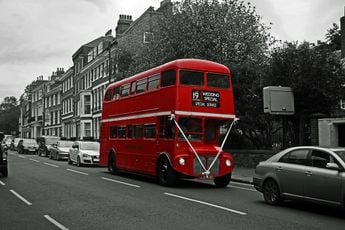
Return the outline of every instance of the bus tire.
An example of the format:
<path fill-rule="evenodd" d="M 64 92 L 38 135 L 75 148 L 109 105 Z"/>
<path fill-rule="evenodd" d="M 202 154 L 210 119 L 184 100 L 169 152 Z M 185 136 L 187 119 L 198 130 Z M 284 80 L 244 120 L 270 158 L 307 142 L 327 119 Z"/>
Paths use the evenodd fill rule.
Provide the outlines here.
<path fill-rule="evenodd" d="M 157 167 L 157 174 L 158 182 L 160 185 L 169 187 L 174 185 L 176 180 L 176 176 L 167 157 L 164 156 L 159 159 Z"/>
<path fill-rule="evenodd" d="M 3 168 L 2 172 L 1 172 L 3 177 L 8 177 L 8 167 L 7 166 Z"/>
<path fill-rule="evenodd" d="M 231 173 L 228 174 L 220 177 L 216 177 L 214 180 L 214 184 L 215 182 L 216 187 L 223 188 L 228 187 L 226 186 L 230 183 L 231 177 Z"/>
<path fill-rule="evenodd" d="M 112 174 L 116 174 L 117 171 L 116 166 L 116 157 L 114 152 L 112 152 L 109 154 L 108 161 L 108 171 Z"/>

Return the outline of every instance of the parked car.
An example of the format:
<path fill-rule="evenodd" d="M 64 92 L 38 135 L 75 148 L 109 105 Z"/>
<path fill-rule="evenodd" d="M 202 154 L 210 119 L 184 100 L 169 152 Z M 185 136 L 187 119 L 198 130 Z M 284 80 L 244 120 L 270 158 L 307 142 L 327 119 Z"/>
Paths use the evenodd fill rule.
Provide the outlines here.
<path fill-rule="evenodd" d="M 7 139 L 3 139 L 2 144 L 2 145 L 6 146 L 7 149 L 10 149 L 12 144 L 13 140 L 12 138 L 5 138 Z"/>
<path fill-rule="evenodd" d="M 52 145 L 57 143 L 60 139 L 60 137 L 56 136 L 42 136 L 37 138 L 37 143 L 38 141 L 39 147 L 38 152 L 37 152 L 39 156 L 44 156 L 48 157 L 49 156 Z"/>
<path fill-rule="evenodd" d="M 82 141 L 76 141 L 69 150 L 68 164 L 72 164 L 74 162 L 78 165 L 76 166 L 81 166 L 85 164 L 93 164 L 95 165 L 99 164 L 99 155 L 100 145 L 98 142 Z"/>
<path fill-rule="evenodd" d="M 327 148 L 312 146 L 302 146 L 289 148 L 278 153 L 267 160 L 257 165 L 253 179 L 254 186 L 258 191 L 262 192 L 265 200 L 268 204 L 276 204 L 286 199 L 298 199 L 326 204 L 337 205 L 344 206 L 345 198 L 345 148 Z"/>
<path fill-rule="evenodd" d="M 15 138 L 13 142 L 12 141 L 11 150 L 17 150 L 18 145 L 20 140 L 22 140 L 22 138 Z"/>
<path fill-rule="evenodd" d="M 8 170 L 7 151 L 6 146 L 1 145 L 0 148 L 0 172 L 4 178 L 8 176 Z M 0 143 L 3 140 L 4 136 L 4 135 L 1 131 L 0 133 Z"/>
<path fill-rule="evenodd" d="M 69 147 L 70 149 L 74 142 L 72 141 L 61 140 L 56 143 L 58 144 L 53 144 L 51 148 L 50 149 L 50 159 L 54 159 L 58 160 L 63 159 L 67 160 L 68 159 L 69 151 Z"/>
<path fill-rule="evenodd" d="M 31 139 L 23 139 L 19 141 L 17 149 L 18 153 L 23 154 L 36 154 L 38 150 L 38 145 L 36 141 L 37 140 Z"/>

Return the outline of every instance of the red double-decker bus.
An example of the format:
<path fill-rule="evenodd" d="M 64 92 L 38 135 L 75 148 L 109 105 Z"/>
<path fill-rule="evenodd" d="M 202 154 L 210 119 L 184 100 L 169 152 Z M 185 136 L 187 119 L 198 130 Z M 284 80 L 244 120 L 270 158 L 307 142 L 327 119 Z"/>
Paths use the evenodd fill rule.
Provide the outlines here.
<path fill-rule="evenodd" d="M 234 165 L 234 160 L 230 154 L 222 151 L 223 143 L 219 148 L 220 129 L 228 123 L 232 123 L 235 119 L 233 94 L 231 82 L 231 73 L 226 66 L 206 60 L 192 59 L 180 59 L 165 64 L 114 83 L 108 86 L 104 97 L 101 122 L 100 145 L 100 165 L 108 167 L 109 172 L 126 171 L 156 176 L 160 184 L 171 187 L 178 178 L 200 178 L 213 179 L 217 187 L 224 187 L 228 185 Z"/>

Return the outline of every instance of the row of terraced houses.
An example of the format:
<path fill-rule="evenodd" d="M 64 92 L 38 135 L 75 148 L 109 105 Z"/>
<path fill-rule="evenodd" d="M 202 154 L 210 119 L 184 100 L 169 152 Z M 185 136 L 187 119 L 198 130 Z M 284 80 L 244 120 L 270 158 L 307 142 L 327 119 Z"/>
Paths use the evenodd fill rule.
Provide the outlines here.
<path fill-rule="evenodd" d="M 115 30 L 114 37 L 110 29 L 105 35 L 81 46 L 72 56 L 73 66 L 67 69 L 60 67 L 47 79 L 40 76 L 26 87 L 26 98 L 21 102 L 20 111 L 19 128 L 20 136 L 24 138 L 35 138 L 45 135 L 59 136 L 68 139 L 74 138 L 79 139 L 83 139 L 90 138 L 99 139 L 99 129 L 103 96 L 106 88 L 109 83 L 127 77 L 124 73 L 119 72 L 117 66 L 120 50 L 123 49 L 132 54 L 139 53 L 150 40 L 152 36 L 153 28 L 163 13 L 168 10 L 171 4 L 170 0 L 163 0 L 157 10 L 150 6 L 137 20 L 132 20 L 132 16 L 128 15 L 120 15 Z"/>

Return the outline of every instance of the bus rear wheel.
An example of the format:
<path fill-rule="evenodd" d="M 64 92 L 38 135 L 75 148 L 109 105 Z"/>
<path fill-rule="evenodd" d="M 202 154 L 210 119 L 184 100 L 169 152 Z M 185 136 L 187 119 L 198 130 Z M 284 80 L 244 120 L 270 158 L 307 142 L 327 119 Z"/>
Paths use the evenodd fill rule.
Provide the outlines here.
<path fill-rule="evenodd" d="M 165 186 L 173 186 L 176 180 L 176 176 L 174 171 L 173 170 L 167 157 L 161 157 L 158 162 L 157 171 L 157 175 L 159 184 Z"/>
<path fill-rule="evenodd" d="M 216 177 L 214 180 L 214 184 L 215 182 L 216 187 L 223 188 L 224 188 L 230 183 L 231 177 L 231 173 L 228 174 L 220 177 Z"/>
<path fill-rule="evenodd" d="M 116 157 L 114 152 L 112 152 L 109 154 L 108 163 L 108 170 L 111 174 L 115 174 L 117 172 L 116 165 Z"/>

